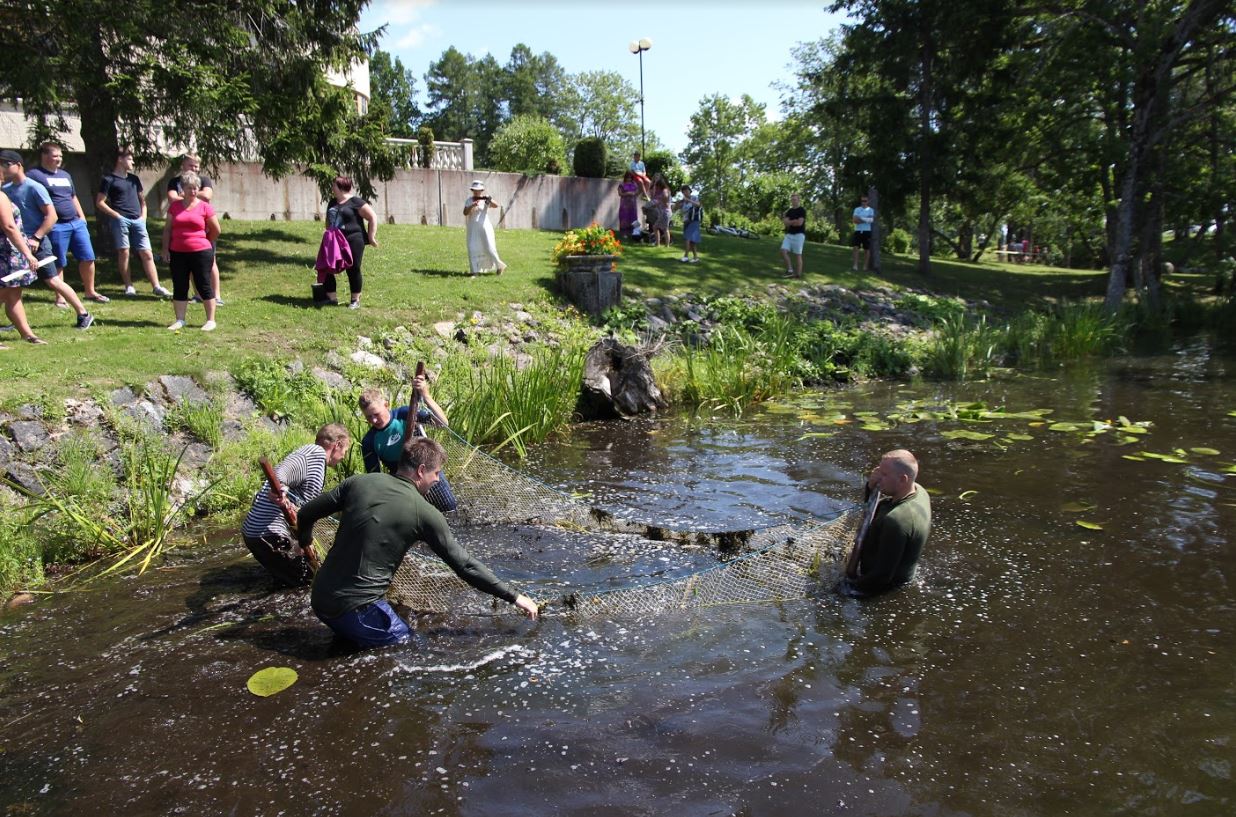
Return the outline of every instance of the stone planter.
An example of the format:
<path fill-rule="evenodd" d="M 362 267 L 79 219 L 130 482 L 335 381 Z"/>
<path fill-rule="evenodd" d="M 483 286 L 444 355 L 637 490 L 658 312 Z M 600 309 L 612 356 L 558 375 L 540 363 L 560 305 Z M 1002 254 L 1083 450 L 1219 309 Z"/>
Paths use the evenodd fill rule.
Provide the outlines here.
<path fill-rule="evenodd" d="M 615 269 L 617 256 L 607 255 L 565 256 L 556 274 L 558 286 L 562 293 L 584 312 L 598 319 L 606 309 L 621 304 L 622 273 Z"/>

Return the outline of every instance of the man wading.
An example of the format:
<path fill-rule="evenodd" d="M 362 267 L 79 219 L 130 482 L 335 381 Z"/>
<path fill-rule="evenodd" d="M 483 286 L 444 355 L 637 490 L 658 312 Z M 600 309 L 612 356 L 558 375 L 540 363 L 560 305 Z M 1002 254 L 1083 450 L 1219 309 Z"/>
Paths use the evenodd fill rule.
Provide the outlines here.
<path fill-rule="evenodd" d="M 917 484 L 918 462 L 909 450 L 898 449 L 884 453 L 879 464 L 870 474 L 866 487 L 867 497 L 874 491 L 879 491 L 881 495 L 872 520 L 864 536 L 857 544 L 858 558 L 848 566 L 841 590 L 849 595 L 862 596 L 877 595 L 912 581 L 918 559 L 929 535 L 931 515 L 930 502 L 927 491 Z"/>
<path fill-rule="evenodd" d="M 447 455 L 439 442 L 417 436 L 406 443 L 395 474 L 371 473 L 355 476 L 304 505 L 298 513 L 298 536 L 302 549 L 310 546 L 314 522 L 341 510 L 341 520 L 333 546 L 313 581 L 310 601 L 315 614 L 334 632 L 366 648 L 401 643 L 411 638 L 409 627 L 383 598 L 408 549 L 417 541 L 424 541 L 458 576 L 474 588 L 514 604 L 530 618 L 537 618 L 537 606 L 527 595 L 518 594 L 456 543 L 443 516 L 422 497 L 439 479 Z"/>

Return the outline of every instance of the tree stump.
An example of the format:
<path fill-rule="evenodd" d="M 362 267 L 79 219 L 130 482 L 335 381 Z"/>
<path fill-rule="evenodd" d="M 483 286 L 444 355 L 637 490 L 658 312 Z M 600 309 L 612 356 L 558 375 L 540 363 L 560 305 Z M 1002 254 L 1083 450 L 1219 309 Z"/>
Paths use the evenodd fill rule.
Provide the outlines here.
<path fill-rule="evenodd" d="M 640 350 L 620 343 L 612 338 L 603 338 L 590 349 L 586 356 L 582 387 L 576 410 L 584 420 L 605 419 L 627 419 L 642 413 L 655 412 L 667 405 L 654 379 L 648 359 Z"/>

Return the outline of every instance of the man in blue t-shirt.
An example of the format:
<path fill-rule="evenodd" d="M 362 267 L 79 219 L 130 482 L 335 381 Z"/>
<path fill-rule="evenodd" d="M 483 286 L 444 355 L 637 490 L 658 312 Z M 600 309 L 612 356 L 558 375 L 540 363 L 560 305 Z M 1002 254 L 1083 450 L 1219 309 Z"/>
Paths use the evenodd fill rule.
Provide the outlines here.
<path fill-rule="evenodd" d="M 49 236 L 58 219 L 48 190 L 25 176 L 23 157 L 15 151 L 5 150 L 0 152 L 0 165 L 3 169 L 5 181 L 3 191 L 21 212 L 22 228 L 31 249 L 39 263 L 37 273 L 40 278 L 77 312 L 77 329 L 88 329 L 94 320 L 75 293 L 57 274 L 56 261 Z"/>
<path fill-rule="evenodd" d="M 869 199 L 864 194 L 860 199 L 860 205 L 853 210 L 852 219 L 854 226 L 854 230 L 851 243 L 853 248 L 852 253 L 852 271 L 859 271 L 858 263 L 860 250 L 865 251 L 864 271 L 870 266 L 872 226 L 875 218 L 875 210 L 868 205 Z"/>
<path fill-rule="evenodd" d="M 40 165 L 28 171 L 27 176 L 47 189 L 57 216 L 57 220 L 50 234 L 52 248 L 56 256 L 58 273 L 62 278 L 70 251 L 77 260 L 79 275 L 85 290 L 85 299 L 105 304 L 109 299 L 95 290 L 95 256 L 84 212 L 79 201 L 71 175 L 63 169 L 63 154 L 61 145 L 48 141 L 40 147 Z M 57 306 L 67 305 L 59 296 Z"/>
<path fill-rule="evenodd" d="M 170 297 L 171 293 L 160 285 L 146 223 L 147 207 L 140 178 L 132 172 L 134 168 L 134 158 L 131 149 L 121 148 L 118 152 L 112 173 L 104 175 L 95 201 L 96 211 L 110 218 L 114 244 L 117 254 L 117 265 L 125 288 L 124 294 L 130 296 L 136 295 L 129 272 L 130 249 L 136 249 L 147 278 L 155 295 L 164 298 Z"/>

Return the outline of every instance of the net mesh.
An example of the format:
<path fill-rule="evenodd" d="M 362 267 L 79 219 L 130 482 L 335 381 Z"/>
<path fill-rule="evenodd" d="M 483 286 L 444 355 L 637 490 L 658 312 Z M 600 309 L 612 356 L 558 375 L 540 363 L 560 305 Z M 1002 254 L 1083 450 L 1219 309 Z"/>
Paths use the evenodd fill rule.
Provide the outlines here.
<path fill-rule="evenodd" d="M 807 597 L 817 585 L 821 567 L 839 561 L 853 541 L 862 518 L 862 508 L 849 508 L 832 517 L 764 528 L 727 531 L 676 530 L 621 516 L 589 505 L 487 455 L 447 430 L 435 435 L 448 451 L 446 471 L 460 506 L 449 518 L 459 543 L 483 561 L 500 560 L 502 577 L 541 604 L 543 614 L 583 619 L 643 616 L 723 605 L 780 601 Z M 519 615 L 513 606 L 473 590 L 440 560 L 411 549 L 395 575 L 387 596 L 392 603 L 420 612 L 472 615 Z M 336 521 L 328 518 L 317 522 L 316 540 L 327 547 L 334 541 Z"/>

